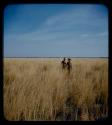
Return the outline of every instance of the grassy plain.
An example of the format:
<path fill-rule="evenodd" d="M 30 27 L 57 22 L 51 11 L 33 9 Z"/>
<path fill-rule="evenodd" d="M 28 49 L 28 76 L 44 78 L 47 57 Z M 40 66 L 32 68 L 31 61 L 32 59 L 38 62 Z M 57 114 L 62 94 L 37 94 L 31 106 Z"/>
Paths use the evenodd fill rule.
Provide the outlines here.
<path fill-rule="evenodd" d="M 18 59 L 4 59 L 4 81 L 3 88 L 4 94 L 3 92 L 4 104 L 4 117 L 8 120 L 17 120 L 15 121 L 21 120 L 34 121 L 53 120 L 51 121 L 58 120 L 64 120 L 62 121 L 71 120 L 81 121 L 88 120 L 96 120 L 104 118 L 108 116 L 108 59 L 72 59 L 72 70 L 70 75 L 68 76 L 67 72 L 61 70 L 60 59 Z"/>

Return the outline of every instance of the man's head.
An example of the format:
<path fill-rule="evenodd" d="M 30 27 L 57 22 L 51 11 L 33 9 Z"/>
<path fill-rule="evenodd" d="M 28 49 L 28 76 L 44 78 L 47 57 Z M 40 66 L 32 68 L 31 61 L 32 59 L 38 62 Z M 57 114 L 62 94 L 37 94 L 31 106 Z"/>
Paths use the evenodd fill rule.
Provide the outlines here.
<path fill-rule="evenodd" d="M 63 60 L 65 61 L 66 60 L 65 56 Z"/>
<path fill-rule="evenodd" d="M 69 57 L 68 59 L 69 63 L 71 60 Z"/>

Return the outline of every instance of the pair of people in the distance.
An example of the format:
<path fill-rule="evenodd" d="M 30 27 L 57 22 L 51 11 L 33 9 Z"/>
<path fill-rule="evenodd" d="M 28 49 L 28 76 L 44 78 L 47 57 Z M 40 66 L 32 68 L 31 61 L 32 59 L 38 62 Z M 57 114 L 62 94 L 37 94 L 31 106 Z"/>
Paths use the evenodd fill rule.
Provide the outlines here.
<path fill-rule="evenodd" d="M 71 59 L 69 57 L 66 63 L 66 58 L 64 57 L 65 58 L 61 61 L 62 69 L 63 70 L 67 69 L 68 73 L 70 74 L 72 67 Z"/>

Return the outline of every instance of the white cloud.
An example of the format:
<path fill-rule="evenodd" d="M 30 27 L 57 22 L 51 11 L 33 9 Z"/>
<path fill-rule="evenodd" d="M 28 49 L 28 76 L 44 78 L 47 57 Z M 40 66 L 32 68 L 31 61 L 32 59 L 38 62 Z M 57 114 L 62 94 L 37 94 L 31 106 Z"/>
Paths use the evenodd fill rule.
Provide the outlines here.
<path fill-rule="evenodd" d="M 101 36 L 107 36 L 108 34 L 108 32 L 102 32 L 98 34 Z"/>
<path fill-rule="evenodd" d="M 90 35 L 88 34 L 83 34 L 80 36 L 84 37 L 88 37 Z"/>

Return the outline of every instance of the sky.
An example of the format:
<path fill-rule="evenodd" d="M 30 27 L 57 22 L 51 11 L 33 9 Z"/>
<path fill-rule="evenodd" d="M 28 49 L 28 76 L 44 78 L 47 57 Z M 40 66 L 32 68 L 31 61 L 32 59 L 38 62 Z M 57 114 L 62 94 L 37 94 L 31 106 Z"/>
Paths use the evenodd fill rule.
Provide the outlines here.
<path fill-rule="evenodd" d="M 45 4 L 11 4 L 13 5 L 8 5 L 4 10 L 4 57 L 64 57 L 108 57 L 108 10 L 104 5 L 100 4 Z"/>

